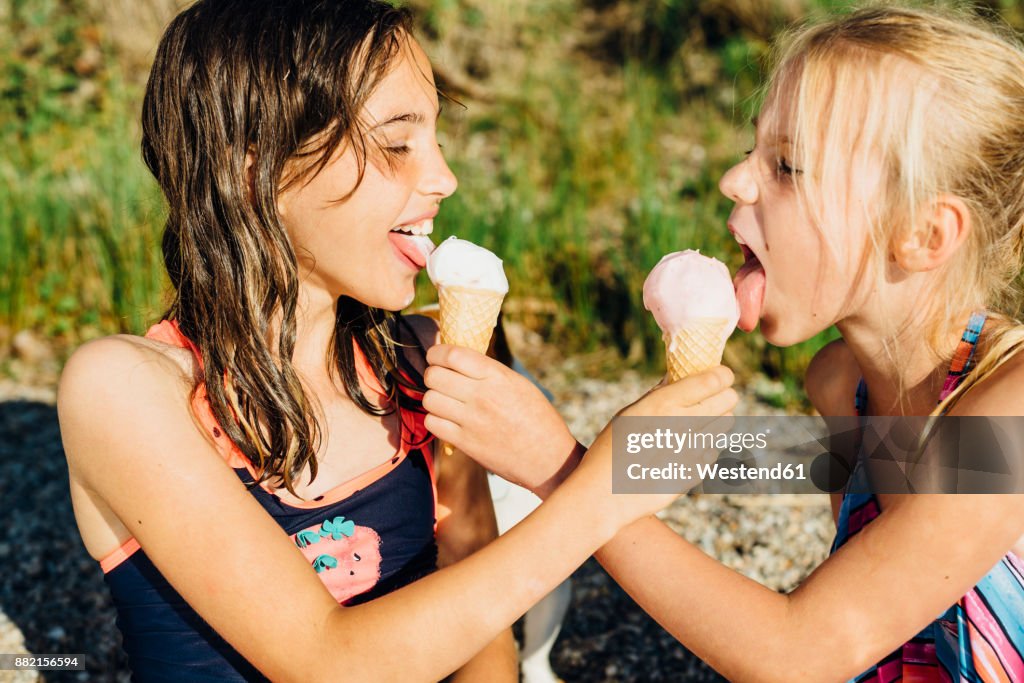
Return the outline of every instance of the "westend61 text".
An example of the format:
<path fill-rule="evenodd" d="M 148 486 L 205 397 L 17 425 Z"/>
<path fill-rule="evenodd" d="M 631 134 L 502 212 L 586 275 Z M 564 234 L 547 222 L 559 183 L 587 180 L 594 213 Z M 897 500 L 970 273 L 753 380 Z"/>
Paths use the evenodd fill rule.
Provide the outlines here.
<path fill-rule="evenodd" d="M 754 467 L 741 463 L 737 465 L 724 466 L 717 463 L 686 465 L 674 462 L 662 467 L 647 467 L 634 463 L 627 468 L 627 476 L 633 480 L 692 480 L 696 476 L 696 480 L 705 481 L 723 480 L 738 481 L 771 480 L 777 481 L 806 479 L 804 464 L 788 464 L 778 463 L 770 467 Z"/>
<path fill-rule="evenodd" d="M 627 435 L 626 451 L 634 456 L 644 450 L 671 450 L 678 455 L 683 449 L 713 449 L 719 451 L 727 450 L 732 453 L 738 453 L 754 448 L 764 449 L 768 446 L 766 437 L 770 430 L 757 433 L 723 433 L 697 432 L 688 429 L 684 432 L 677 432 L 670 429 L 661 428 L 648 432 L 634 432 Z"/>

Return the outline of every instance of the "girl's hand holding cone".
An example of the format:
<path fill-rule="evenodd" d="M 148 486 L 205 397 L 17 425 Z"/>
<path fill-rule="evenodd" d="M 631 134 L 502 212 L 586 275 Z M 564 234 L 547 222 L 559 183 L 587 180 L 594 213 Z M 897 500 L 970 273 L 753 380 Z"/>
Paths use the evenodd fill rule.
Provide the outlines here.
<path fill-rule="evenodd" d="M 487 469 L 544 497 L 555 474 L 568 465 L 569 473 L 582 452 L 559 414 L 537 387 L 525 377 L 496 360 L 465 348 L 442 344 L 431 347 L 426 357 L 429 365 L 423 377 L 428 390 L 423 399 L 423 406 L 428 412 L 424 425 L 439 438 L 453 445 L 477 461 Z"/>
<path fill-rule="evenodd" d="M 731 387 L 734 380 L 733 373 L 727 367 L 719 365 L 705 371 L 688 377 L 676 382 L 659 384 L 644 396 L 618 413 L 621 417 L 705 417 L 717 432 L 731 428 L 731 416 L 739 396 Z M 682 493 L 613 494 L 612 490 L 613 470 L 612 426 L 610 422 L 598 436 L 577 467 L 561 487 L 591 504 L 608 510 L 614 520 L 624 525 L 665 508 Z M 712 448 L 705 451 L 690 450 L 680 456 L 694 462 L 712 463 L 718 455 Z M 695 477 L 691 484 L 696 486 L 699 482 Z"/>
<path fill-rule="evenodd" d="M 450 237 L 430 253 L 427 264 L 428 275 L 438 291 L 440 339 L 442 344 L 465 347 L 481 354 L 486 353 L 495 326 L 499 316 L 503 300 L 509 289 L 501 260 L 491 252 L 468 241 Z M 454 447 L 451 442 L 438 433 L 433 433 L 442 440 L 444 453 L 451 456 Z"/>
<path fill-rule="evenodd" d="M 428 388 L 422 404 L 429 413 L 424 424 L 439 438 L 452 443 L 486 468 L 544 498 L 572 473 L 585 449 L 578 445 L 554 407 L 529 380 L 494 360 L 467 349 L 446 345 L 436 345 L 427 354 L 429 366 L 423 378 Z M 730 414 L 737 401 L 732 372 L 724 366 L 715 367 L 672 384 L 661 384 L 618 414 L 625 416 L 718 416 Z M 594 446 L 608 457 L 606 479 L 592 482 L 611 492 L 610 430 L 606 429 L 608 440 L 597 439 Z M 584 460 L 596 458 L 592 448 Z"/>

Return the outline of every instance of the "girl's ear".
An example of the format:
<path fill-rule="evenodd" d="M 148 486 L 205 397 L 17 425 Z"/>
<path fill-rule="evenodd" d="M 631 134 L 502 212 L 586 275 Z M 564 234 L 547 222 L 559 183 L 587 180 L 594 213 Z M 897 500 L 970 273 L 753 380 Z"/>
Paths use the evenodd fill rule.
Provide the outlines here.
<path fill-rule="evenodd" d="M 971 215 L 964 201 L 955 195 L 943 194 L 934 199 L 928 208 L 920 214 L 914 224 L 893 243 L 892 258 L 903 270 L 910 272 L 920 272 L 932 270 L 948 262 L 968 236 L 971 228 Z"/>

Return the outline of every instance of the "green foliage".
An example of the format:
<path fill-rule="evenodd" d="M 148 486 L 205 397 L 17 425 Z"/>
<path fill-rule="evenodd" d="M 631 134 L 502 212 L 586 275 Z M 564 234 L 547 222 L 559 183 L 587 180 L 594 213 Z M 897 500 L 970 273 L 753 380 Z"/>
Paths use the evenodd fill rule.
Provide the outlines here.
<path fill-rule="evenodd" d="M 771 36 L 792 19 L 770 2 L 701 3 L 690 0 L 563 0 L 531 7 L 517 36 L 543 57 L 512 68 L 514 53 L 492 65 L 507 86 L 491 101 L 447 108 L 441 131 L 449 161 L 461 181 L 459 192 L 443 204 L 434 241 L 453 233 L 491 248 L 505 260 L 512 287 L 508 311 L 568 352 L 616 348 L 624 364 L 659 370 L 664 362 L 660 332 L 642 305 L 642 284 L 651 267 L 666 253 L 690 247 L 720 258 L 734 271 L 742 259 L 724 224 L 732 206 L 717 190 L 717 181 L 750 143 L 749 118 L 759 105 L 757 89 Z M 168 289 L 159 248 L 164 208 L 157 188 L 140 160 L 138 120 L 142 92 L 119 69 L 119 57 L 81 0 L 12 0 L 0 9 L 0 184 L 0 327 L 34 328 L 72 345 L 92 336 L 119 331 L 139 333 L 163 310 Z M 790 349 L 772 348 L 758 335 L 735 335 L 729 353 L 740 371 L 766 374 L 765 399 L 787 406 L 802 401 L 799 379 L 814 351 L 837 333 L 833 329 Z M 474 0 L 409 0 L 426 34 L 449 45 L 500 23 L 501 12 Z M 1021 3 L 990 0 L 1009 22 L 1020 21 Z M 808 0 L 801 12 L 843 6 L 846 0 Z M 432 301 L 436 295 L 423 277 L 416 303 Z M 593 12 L 592 23 L 580 28 L 580 8 Z M 581 34 L 577 47 L 557 51 Z"/>
<path fill-rule="evenodd" d="M 0 322 L 16 329 L 28 326 L 73 342 L 108 331 L 137 331 L 157 312 L 164 282 L 156 242 L 160 224 L 160 202 L 154 186 L 139 157 L 136 118 L 140 94 L 127 90 L 115 72 L 105 70 L 112 56 L 81 4 L 72 0 L 18 0 L 8 7 L 9 14 L 0 25 L 0 126 L 5 142 L 0 158 Z"/>

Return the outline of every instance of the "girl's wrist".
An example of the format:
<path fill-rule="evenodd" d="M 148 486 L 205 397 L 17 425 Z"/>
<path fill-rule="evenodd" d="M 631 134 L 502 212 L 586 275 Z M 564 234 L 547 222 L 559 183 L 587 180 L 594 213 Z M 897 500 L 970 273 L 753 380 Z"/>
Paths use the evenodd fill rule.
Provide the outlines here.
<path fill-rule="evenodd" d="M 575 471 L 587 449 L 574 438 L 572 445 L 569 449 L 567 456 L 558 470 L 547 480 L 533 488 L 532 492 L 544 501 Z"/>
<path fill-rule="evenodd" d="M 599 495 L 595 495 L 597 488 L 588 473 L 567 476 L 563 484 L 554 488 L 541 507 L 559 511 L 558 515 L 564 514 L 563 507 L 570 509 L 577 529 L 576 533 L 581 534 L 580 540 L 593 548 L 592 552 L 603 546 L 618 534 L 620 530 L 632 520 L 624 520 L 615 505 L 610 505 Z"/>

